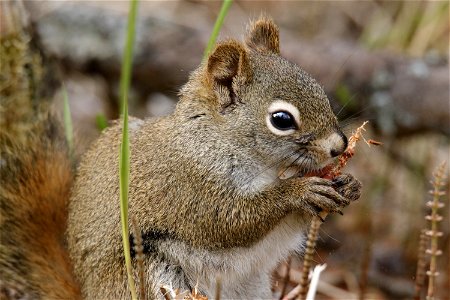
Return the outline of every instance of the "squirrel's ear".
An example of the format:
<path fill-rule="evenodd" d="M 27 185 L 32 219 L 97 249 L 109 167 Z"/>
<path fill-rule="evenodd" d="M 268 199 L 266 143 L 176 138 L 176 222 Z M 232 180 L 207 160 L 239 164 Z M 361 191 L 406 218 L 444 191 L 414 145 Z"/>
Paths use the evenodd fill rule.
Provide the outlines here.
<path fill-rule="evenodd" d="M 250 79 L 252 74 L 246 50 L 242 44 L 233 40 L 229 40 L 218 44 L 208 59 L 207 70 L 209 77 L 216 83 L 223 85 L 230 86 L 234 77 L 238 76 L 246 82 Z"/>
<path fill-rule="evenodd" d="M 244 85 L 250 81 L 252 77 L 252 71 L 245 46 L 238 42 L 233 40 L 229 40 L 224 42 L 219 43 L 208 58 L 207 67 L 207 75 L 210 81 L 215 87 L 222 113 L 226 111 L 228 107 L 232 107 L 232 104 L 236 104 L 236 92 L 235 88 Z"/>
<path fill-rule="evenodd" d="M 266 17 L 262 17 L 262 18 L 250 24 L 246 37 L 246 45 L 250 48 L 257 51 L 262 52 L 266 52 L 278 54 L 280 53 L 279 44 L 279 32 L 278 28 L 271 19 Z"/>

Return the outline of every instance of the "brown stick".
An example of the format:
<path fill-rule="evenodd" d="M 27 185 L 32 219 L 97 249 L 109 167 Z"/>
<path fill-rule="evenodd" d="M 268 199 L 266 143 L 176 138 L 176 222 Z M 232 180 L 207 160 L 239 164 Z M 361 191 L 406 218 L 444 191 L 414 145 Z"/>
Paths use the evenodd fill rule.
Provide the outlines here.
<path fill-rule="evenodd" d="M 312 264 L 313 256 L 318 236 L 318 231 L 322 222 L 328 214 L 328 212 L 324 211 L 318 216 L 316 216 L 312 219 L 309 231 L 308 236 L 303 264 L 302 275 L 299 285 L 299 289 L 298 300 L 305 300 L 309 287 L 309 275 Z M 365 121 L 360 127 L 359 126 L 349 139 L 347 149 L 339 156 L 338 163 L 322 177 L 325 178 L 332 179 L 341 174 L 341 171 L 345 166 L 350 158 L 354 155 L 355 151 L 356 143 L 363 138 L 362 133 L 365 130 L 364 127 L 369 121 Z M 371 142 L 365 141 L 368 145 L 372 144 L 376 145 L 381 143 L 370 140 Z"/>
<path fill-rule="evenodd" d="M 421 292 L 424 285 L 425 278 L 426 274 L 425 271 L 427 263 L 427 258 L 425 254 L 426 249 L 429 242 L 429 238 L 426 234 L 426 230 L 424 228 L 421 232 L 419 245 L 417 265 L 415 285 L 415 292 L 414 299 L 416 300 L 420 300 L 421 298 Z"/>
<path fill-rule="evenodd" d="M 279 300 L 283 299 L 283 298 L 286 293 L 287 287 L 289 282 L 290 276 L 291 259 L 291 257 L 289 257 L 286 263 L 286 273 L 284 277 L 283 278 L 283 285 L 282 289 Z"/>
<path fill-rule="evenodd" d="M 310 284 L 309 276 L 313 260 L 313 257 L 318 236 L 319 229 L 322 222 L 319 217 L 316 216 L 312 219 L 308 234 L 308 238 L 307 240 L 305 254 L 303 262 L 302 274 L 301 279 L 299 284 L 300 288 L 297 300 L 305 300 L 307 293 L 309 289 L 309 282 Z"/>

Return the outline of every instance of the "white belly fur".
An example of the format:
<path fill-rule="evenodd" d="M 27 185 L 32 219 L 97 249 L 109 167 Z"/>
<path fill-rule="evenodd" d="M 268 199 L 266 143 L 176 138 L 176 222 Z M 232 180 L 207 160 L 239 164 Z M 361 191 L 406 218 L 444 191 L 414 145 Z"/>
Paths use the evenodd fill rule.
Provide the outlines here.
<path fill-rule="evenodd" d="M 223 299 L 238 298 L 270 298 L 270 274 L 279 262 L 287 258 L 291 252 L 303 250 L 305 239 L 304 231 L 306 226 L 303 220 L 297 215 L 291 214 L 282 220 L 266 237 L 250 247 L 242 247 L 217 251 L 211 251 L 192 248 L 180 242 L 165 249 L 170 252 L 170 256 L 176 257 L 192 286 L 198 285 L 198 290 L 206 293 L 209 298 L 214 297 L 217 277 L 221 277 L 221 295 Z"/>

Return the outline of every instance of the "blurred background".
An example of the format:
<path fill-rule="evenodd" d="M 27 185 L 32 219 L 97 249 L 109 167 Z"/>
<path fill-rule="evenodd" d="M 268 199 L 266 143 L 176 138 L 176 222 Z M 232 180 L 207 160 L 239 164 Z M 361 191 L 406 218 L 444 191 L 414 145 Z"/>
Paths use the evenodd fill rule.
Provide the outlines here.
<path fill-rule="evenodd" d="M 364 121 L 369 120 L 364 137 L 382 142 L 382 146 L 369 146 L 361 141 L 347 169 L 363 182 L 364 188 L 361 199 L 344 210 L 345 216 L 329 216 L 321 228 L 315 261 L 319 264 L 326 263 L 328 267 L 322 275 L 317 299 L 357 299 L 363 292 L 366 299 L 409 299 L 413 298 L 420 231 L 430 225 L 424 218 L 430 212 L 425 203 L 430 200 L 432 172 L 444 161 L 449 162 L 450 148 L 449 55 L 449 2 L 443 1 L 236 1 L 225 19 L 220 37 L 242 39 L 246 24 L 263 13 L 273 18 L 280 28 L 281 54 L 299 65 L 323 85 L 345 131 L 349 135 Z M 118 97 L 121 62 L 127 19 L 128 1 L 29 1 L 25 3 L 44 52 L 55 61 L 55 71 L 62 76 L 69 98 L 79 154 L 83 152 L 111 120 L 118 118 Z M 178 90 L 186 82 L 190 72 L 198 66 L 221 5 L 220 1 L 140 1 L 130 103 L 130 115 L 142 118 L 170 113 L 176 104 Z M 440 225 L 443 235 L 438 242 L 444 254 L 438 258 L 437 299 L 450 299 L 448 179 L 443 188 L 448 194 L 443 200 L 447 206 L 440 211 L 444 218 Z M 299 258 L 293 257 L 289 269 L 284 261 L 274 275 L 274 288 L 278 296 L 286 281 L 290 290 L 299 281 Z M 56 97 L 62 111 L 62 93 L 58 92 Z"/>

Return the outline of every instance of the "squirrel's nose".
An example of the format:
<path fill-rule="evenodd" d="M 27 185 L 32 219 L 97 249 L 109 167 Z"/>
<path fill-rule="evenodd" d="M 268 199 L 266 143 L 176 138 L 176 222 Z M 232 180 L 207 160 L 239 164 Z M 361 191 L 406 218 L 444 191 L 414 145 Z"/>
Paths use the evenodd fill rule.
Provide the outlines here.
<path fill-rule="evenodd" d="M 348 140 L 346 136 L 341 132 L 339 131 L 337 134 L 341 137 L 340 141 L 336 143 L 335 147 L 333 147 L 330 151 L 331 158 L 332 157 L 336 157 L 343 153 L 346 149 L 348 145 Z"/>

